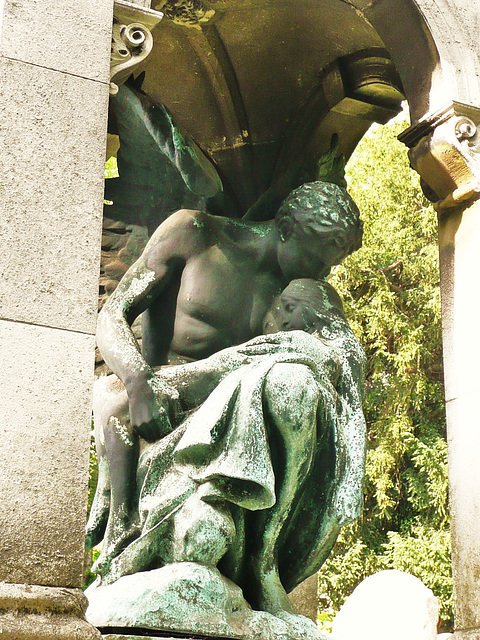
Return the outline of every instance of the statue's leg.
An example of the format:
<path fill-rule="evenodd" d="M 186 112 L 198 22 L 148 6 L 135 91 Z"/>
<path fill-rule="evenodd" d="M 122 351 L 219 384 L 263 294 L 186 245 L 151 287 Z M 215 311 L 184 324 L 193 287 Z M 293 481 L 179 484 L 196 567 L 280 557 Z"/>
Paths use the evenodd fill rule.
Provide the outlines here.
<path fill-rule="evenodd" d="M 95 572 L 101 573 L 107 562 L 118 554 L 137 532 L 133 503 L 135 492 L 135 481 L 138 456 L 138 438 L 131 434 L 128 412 L 128 398 L 126 392 L 118 379 L 112 375 L 97 384 L 94 399 L 94 413 L 96 444 L 99 469 L 99 479 L 95 499 L 97 500 L 96 511 L 98 518 L 102 509 L 106 512 L 107 519 L 103 539 L 102 551 L 94 567 Z"/>
<path fill-rule="evenodd" d="M 108 470 L 108 464 L 104 453 L 98 453 L 100 448 L 96 447 L 97 452 L 98 474 L 97 484 L 86 527 L 86 536 L 85 545 L 86 549 L 91 549 L 101 542 L 104 537 L 107 524 L 110 505 L 110 480 Z"/>
<path fill-rule="evenodd" d="M 264 390 L 264 394 L 271 430 L 272 447 L 281 452 L 282 468 L 275 471 L 278 482 L 276 490 L 276 504 L 271 508 L 258 513 L 258 539 L 254 553 L 253 566 L 256 582 L 260 589 L 255 605 L 271 613 L 289 618 L 294 610 L 281 583 L 278 572 L 278 540 L 284 525 L 293 507 L 297 493 L 307 475 L 313 459 L 316 440 L 317 418 L 317 408 L 320 396 L 319 386 L 309 368 L 303 364 L 278 363 L 269 371 Z"/>
<path fill-rule="evenodd" d="M 236 531 L 234 522 L 227 503 L 210 496 L 209 487 L 210 483 L 205 483 L 199 486 L 198 490 L 188 498 L 173 520 L 173 529 L 172 562 L 195 562 L 206 565 L 216 566 L 234 540 Z"/>
<path fill-rule="evenodd" d="M 86 548 L 90 549 L 103 540 L 110 510 L 110 479 L 105 449 L 104 430 L 107 421 L 112 412 L 110 408 L 113 399 L 116 404 L 119 392 L 114 389 L 119 381 L 117 377 L 112 375 L 96 379 L 93 390 L 93 403 L 95 448 L 97 460 L 98 471 L 97 484 L 86 528 Z"/>
<path fill-rule="evenodd" d="M 137 518 L 134 508 L 134 501 L 136 489 L 136 473 L 139 449 L 139 442 L 138 437 L 132 434 L 129 427 L 129 421 L 112 415 L 108 420 L 105 432 L 105 445 L 111 485 L 110 512 L 102 549 L 102 553 L 114 558 L 132 537 L 132 533 L 137 533 Z"/>

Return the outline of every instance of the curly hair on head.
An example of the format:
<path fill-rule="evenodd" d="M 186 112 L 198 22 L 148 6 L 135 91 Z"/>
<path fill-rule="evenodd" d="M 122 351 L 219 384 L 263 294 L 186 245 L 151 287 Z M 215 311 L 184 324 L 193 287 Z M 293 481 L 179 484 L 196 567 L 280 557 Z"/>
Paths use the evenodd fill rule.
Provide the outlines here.
<path fill-rule="evenodd" d="M 323 233 L 330 227 L 332 232 L 347 237 L 351 236 L 350 253 L 361 246 L 363 231 L 363 223 L 360 219 L 360 213 L 358 207 L 345 189 L 333 183 L 317 181 L 306 183 L 291 192 L 281 205 L 275 217 L 280 230 L 289 228 L 289 232 L 294 232 L 295 227 L 300 227 L 307 232 L 316 233 L 321 229 Z M 283 239 L 287 237 L 287 233 Z"/>

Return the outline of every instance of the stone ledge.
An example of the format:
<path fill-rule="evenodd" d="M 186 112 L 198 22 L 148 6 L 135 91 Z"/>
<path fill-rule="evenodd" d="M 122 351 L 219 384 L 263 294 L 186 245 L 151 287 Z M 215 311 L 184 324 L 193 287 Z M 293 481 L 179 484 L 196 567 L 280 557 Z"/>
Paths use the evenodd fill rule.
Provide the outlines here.
<path fill-rule="evenodd" d="M 203 638 L 197 637 L 186 637 L 182 638 L 178 636 L 176 637 L 168 636 L 148 636 L 128 635 L 108 634 L 106 635 L 102 635 L 102 640 L 145 640 L 146 637 L 150 638 L 152 640 L 203 640 Z M 221 638 L 217 640 L 229 640 Z"/>
<path fill-rule="evenodd" d="M 237 640 L 234 638 L 219 637 L 203 636 L 157 636 L 134 635 L 114 634 L 107 634 L 102 636 L 102 640 L 145 640 L 145 638 L 150 638 L 150 640 Z"/>
<path fill-rule="evenodd" d="M 100 640 L 102 634 L 85 620 L 84 616 L 87 604 L 87 600 L 80 589 L 58 588 L 24 584 L 15 584 L 0 582 L 0 639 L 5 640 Z"/>
<path fill-rule="evenodd" d="M 102 640 L 146 640 L 147 638 L 151 640 L 242 640 L 237 637 L 230 636 L 183 632 L 177 632 L 169 630 L 139 628 L 127 627 L 129 628 L 119 627 L 97 627 L 102 634 Z"/>
<path fill-rule="evenodd" d="M 232 638 L 215 636 L 191 635 L 186 634 L 184 635 L 179 634 L 174 636 L 170 635 L 166 631 L 165 635 L 154 635 L 146 634 L 138 635 L 132 635 L 128 633 L 107 633 L 102 635 L 102 640 L 145 640 L 147 637 L 151 640 L 237 640 L 236 638 Z M 155 633 L 162 633 L 160 632 L 152 632 Z"/>

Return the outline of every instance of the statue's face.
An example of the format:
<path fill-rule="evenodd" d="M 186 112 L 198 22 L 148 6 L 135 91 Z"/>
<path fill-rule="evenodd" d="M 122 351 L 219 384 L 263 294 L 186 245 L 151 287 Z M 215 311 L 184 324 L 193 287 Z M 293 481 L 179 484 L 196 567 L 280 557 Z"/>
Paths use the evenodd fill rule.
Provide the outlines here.
<path fill-rule="evenodd" d="M 282 330 L 296 330 L 305 328 L 305 313 L 306 309 L 299 301 L 285 293 L 280 296 L 279 315 Z"/>
<path fill-rule="evenodd" d="M 306 331 L 313 329 L 316 323 L 316 316 L 302 301 L 290 295 L 286 289 L 282 294 L 275 299 L 271 308 L 267 314 L 264 321 L 263 330 L 265 334 L 281 331 L 303 330 Z"/>
<path fill-rule="evenodd" d="M 297 222 L 291 232 L 284 241 L 280 243 L 278 254 L 279 263 L 283 273 L 290 280 L 300 278 L 308 278 L 319 279 L 325 277 L 329 272 L 332 266 L 341 262 L 348 252 L 348 238 L 346 238 L 344 230 L 339 227 L 337 231 L 331 227 L 316 226 L 315 230 L 302 228 L 301 222 Z"/>

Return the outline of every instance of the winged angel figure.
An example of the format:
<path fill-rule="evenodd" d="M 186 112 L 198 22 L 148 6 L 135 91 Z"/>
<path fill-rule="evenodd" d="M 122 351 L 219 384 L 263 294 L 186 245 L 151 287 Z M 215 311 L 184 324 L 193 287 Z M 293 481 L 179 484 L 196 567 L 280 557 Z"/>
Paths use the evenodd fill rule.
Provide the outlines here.
<path fill-rule="evenodd" d="M 123 86 L 115 98 L 114 115 L 120 140 L 119 178 L 108 182 L 107 198 L 113 200 L 111 215 L 127 224 L 138 220 L 152 235 L 135 263 L 129 268 L 99 314 L 98 347 L 113 373 L 97 380 L 94 404 L 99 480 L 87 530 L 88 545 L 104 543 L 95 567 L 97 581 L 89 590 L 89 620 L 103 629 L 145 628 L 259 640 L 320 638 L 314 624 L 294 612 L 286 593 L 322 566 L 342 526 L 358 516 L 361 504 L 365 446 L 365 424 L 362 412 L 364 355 L 346 320 L 339 297 L 325 279 L 332 267 L 361 245 L 362 227 L 357 207 L 343 187 L 342 163 L 334 140 L 330 152 L 313 164 L 296 163 L 240 218 L 215 166 L 191 139 L 179 132 L 166 108 L 151 102 L 137 87 Z M 143 319 L 141 348 L 130 326 L 139 315 Z"/>

